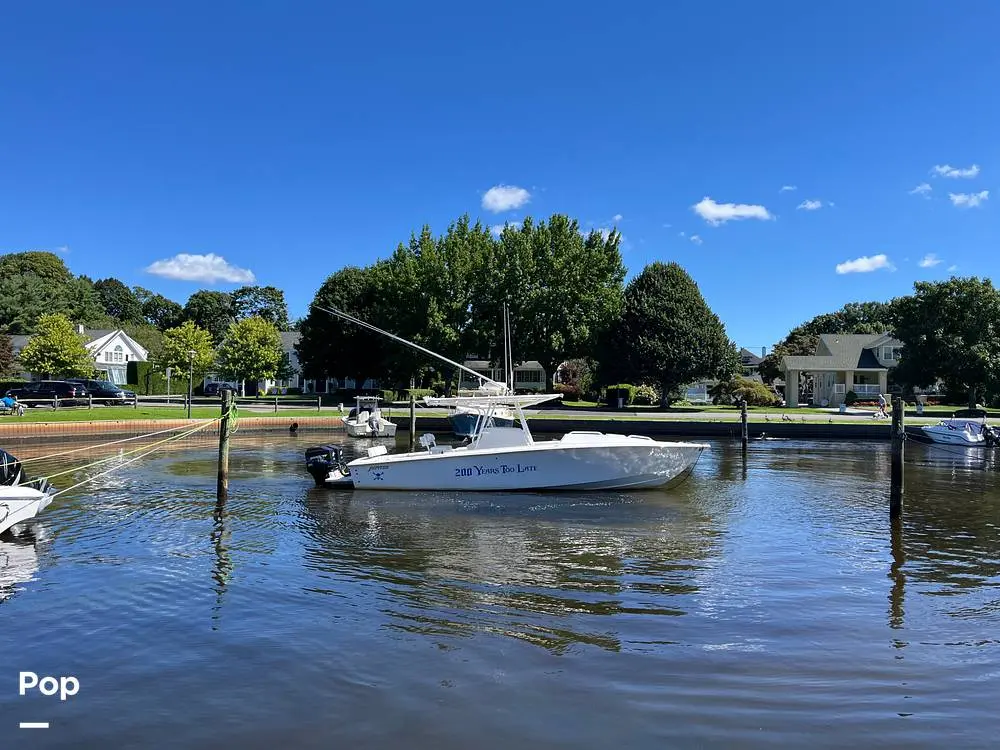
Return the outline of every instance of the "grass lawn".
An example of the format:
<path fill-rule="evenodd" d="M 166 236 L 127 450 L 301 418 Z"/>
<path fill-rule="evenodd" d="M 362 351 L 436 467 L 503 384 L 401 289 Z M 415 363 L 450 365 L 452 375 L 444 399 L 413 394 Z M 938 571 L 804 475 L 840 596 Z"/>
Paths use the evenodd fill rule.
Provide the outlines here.
<path fill-rule="evenodd" d="M 183 419 L 187 417 L 187 408 L 175 407 L 141 407 L 137 409 L 130 407 L 95 407 L 94 409 L 67 407 L 57 409 L 45 408 L 37 408 L 27 409 L 24 416 L 0 416 L 0 423 L 32 423 L 78 421 L 90 421 Z M 319 412 L 315 409 L 289 410 L 282 409 L 276 414 L 272 411 L 263 410 L 259 411 L 242 408 L 239 414 L 244 417 L 266 416 L 294 417 L 339 416 L 338 412 Z M 220 417 L 220 407 L 196 407 L 192 408 L 191 415 L 192 419 L 204 419 Z"/>

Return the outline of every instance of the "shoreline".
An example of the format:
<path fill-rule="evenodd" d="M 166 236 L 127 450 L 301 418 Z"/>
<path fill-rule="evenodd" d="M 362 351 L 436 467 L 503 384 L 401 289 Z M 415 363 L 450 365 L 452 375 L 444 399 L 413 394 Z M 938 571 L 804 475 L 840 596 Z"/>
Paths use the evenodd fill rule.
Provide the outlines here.
<path fill-rule="evenodd" d="M 533 434 L 545 435 L 580 430 L 642 435 L 653 437 L 686 437 L 739 438 L 740 423 L 734 420 L 650 419 L 593 418 L 581 419 L 547 416 L 540 418 L 529 418 L 529 425 Z M 196 419 L 146 419 L 128 420 L 0 423 L 0 439 L 15 439 L 57 437 L 130 436 L 203 423 Z M 752 421 L 747 424 L 750 439 L 766 437 L 810 439 L 814 438 L 839 439 L 890 440 L 890 425 L 888 421 L 868 422 L 764 422 Z M 239 432 L 287 432 L 292 424 L 297 424 L 299 433 L 315 431 L 344 434 L 340 415 L 311 417 L 259 417 L 241 416 L 238 425 Z M 451 430 L 446 417 L 425 417 L 417 419 L 417 432 L 445 433 Z M 397 434 L 408 432 L 408 420 L 399 420 Z M 218 434 L 218 422 L 204 429 L 203 434 Z M 913 433 L 912 424 L 906 431 Z"/>

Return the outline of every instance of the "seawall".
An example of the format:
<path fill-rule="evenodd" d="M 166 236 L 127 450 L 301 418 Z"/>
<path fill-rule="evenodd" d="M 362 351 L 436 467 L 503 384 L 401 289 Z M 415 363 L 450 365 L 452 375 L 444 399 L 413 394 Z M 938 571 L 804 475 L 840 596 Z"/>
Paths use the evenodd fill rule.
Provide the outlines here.
<path fill-rule="evenodd" d="M 534 434 L 542 435 L 572 431 L 596 431 L 659 437 L 696 438 L 739 438 L 740 426 L 738 422 L 674 420 L 662 419 L 614 419 L 531 418 L 528 422 Z M 162 419 L 158 420 L 123 420 L 64 422 L 0 422 L 0 440 L 53 437 L 86 439 L 91 437 L 140 435 L 172 428 L 197 425 L 204 420 Z M 888 440 L 890 428 L 888 422 L 868 422 L 858 423 L 752 422 L 747 426 L 750 438 L 768 437 L 797 439 Z M 298 432 L 343 433 L 340 415 L 310 417 L 239 417 L 239 433 L 287 432 L 292 424 L 298 424 Z M 441 435 L 451 430 L 445 417 L 418 417 L 417 433 L 431 432 Z M 404 434 L 408 431 L 408 419 L 398 419 L 398 432 Z M 203 431 L 210 434 L 219 430 L 217 422 Z"/>

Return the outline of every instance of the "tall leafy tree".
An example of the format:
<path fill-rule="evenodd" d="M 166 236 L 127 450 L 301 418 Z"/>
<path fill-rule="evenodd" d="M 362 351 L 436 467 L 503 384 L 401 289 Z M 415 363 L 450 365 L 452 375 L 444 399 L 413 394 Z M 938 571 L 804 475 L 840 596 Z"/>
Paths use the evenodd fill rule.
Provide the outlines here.
<path fill-rule="evenodd" d="M 217 353 L 217 360 L 219 368 L 224 377 L 238 381 L 244 385 L 246 380 L 253 382 L 275 378 L 283 356 L 279 331 L 273 323 L 260 317 L 250 317 L 238 321 L 231 325 L 224 340 Z"/>
<path fill-rule="evenodd" d="M 288 330 L 289 326 L 288 310 L 283 291 L 273 286 L 246 286 L 236 289 L 231 293 L 233 313 L 237 320 L 254 317 L 262 318 L 270 322 L 277 327 L 279 331 Z"/>
<path fill-rule="evenodd" d="M 381 336 L 322 311 L 320 307 L 340 309 L 362 320 L 378 325 L 384 322 L 381 312 L 387 305 L 396 304 L 382 282 L 386 274 L 385 263 L 380 263 L 367 268 L 345 267 L 328 277 L 316 294 L 308 314 L 302 321 L 300 340 L 296 349 L 305 378 L 340 377 L 352 377 L 359 386 L 368 378 L 384 378 L 393 356 L 398 356 L 401 346 L 390 342 Z"/>
<path fill-rule="evenodd" d="M 222 342 L 229 327 L 235 321 L 231 295 L 223 292 L 208 290 L 200 290 L 191 295 L 184 307 L 184 317 L 210 333 L 213 342 Z"/>
<path fill-rule="evenodd" d="M 187 377 L 191 370 L 194 380 L 200 380 L 213 368 L 215 361 L 215 354 L 210 333 L 189 320 L 180 325 L 164 332 L 161 346 L 154 359 L 157 367 L 164 372 L 170 366 L 177 377 Z M 193 360 L 189 352 L 194 352 Z"/>
<path fill-rule="evenodd" d="M 721 321 L 710 309 L 693 279 L 676 263 L 653 262 L 629 283 L 625 291 L 624 310 L 619 325 L 607 343 L 604 365 L 616 379 L 659 386 L 662 398 L 666 399 L 681 386 L 701 378 L 727 378 L 735 372 L 739 362 L 735 345 L 728 337 Z"/>
<path fill-rule="evenodd" d="M 136 285 L 132 290 L 141 306 L 141 313 L 146 322 L 162 331 L 180 325 L 184 319 L 184 308 L 178 303 L 160 294 Z"/>
<path fill-rule="evenodd" d="M 72 274 L 59 256 L 53 253 L 45 251 L 28 251 L 24 252 L 0 255 L 0 278 L 27 275 L 35 276 L 47 282 L 61 286 L 70 282 L 73 278 Z"/>
<path fill-rule="evenodd" d="M 9 335 L 0 333 L 0 376 L 7 376 L 15 373 L 15 359 L 12 340 Z"/>
<path fill-rule="evenodd" d="M 105 316 L 105 312 L 99 296 L 94 287 L 94 283 L 88 276 L 80 276 L 65 284 L 66 314 L 74 322 L 90 326 Z"/>
<path fill-rule="evenodd" d="M 77 333 L 71 321 L 61 314 L 49 314 L 41 317 L 38 322 L 35 333 L 21 351 L 20 356 L 21 366 L 25 371 L 46 376 L 61 377 L 91 377 L 96 370 L 93 355 L 87 350 L 84 337 Z"/>
<path fill-rule="evenodd" d="M 894 334 L 904 345 L 902 360 L 894 372 L 898 381 L 918 386 L 928 386 L 941 379 L 952 387 L 967 388 L 970 408 L 975 406 L 978 396 L 1000 391 L 1000 294 L 989 279 L 970 277 L 938 282 L 916 282 L 914 295 L 896 300 Z"/>
<path fill-rule="evenodd" d="M 94 282 L 94 288 L 107 315 L 115 320 L 125 323 L 138 323 L 143 321 L 142 308 L 138 299 L 131 289 L 119 280 L 114 278 L 108 278 Z"/>
<path fill-rule="evenodd" d="M 0 276 L 0 323 L 7 332 L 14 334 L 33 334 L 41 317 L 47 314 L 69 314 L 70 310 L 66 299 L 64 287 L 32 274 L 22 274 L 10 276 Z"/>
<path fill-rule="evenodd" d="M 617 232 L 582 235 L 578 223 L 566 216 L 557 214 L 538 224 L 527 218 L 520 227 L 507 226 L 495 248 L 496 258 L 486 263 L 487 275 L 480 279 L 480 288 L 489 285 L 495 273 L 495 291 L 477 303 L 477 318 L 488 328 L 499 331 L 500 306 L 505 300 L 511 308 L 515 360 L 532 359 L 540 362 L 550 380 L 557 366 L 566 359 L 590 355 L 601 336 L 620 314 L 625 270 L 620 251 L 621 235 Z M 497 337 L 493 349 L 499 352 L 501 339 Z"/>

